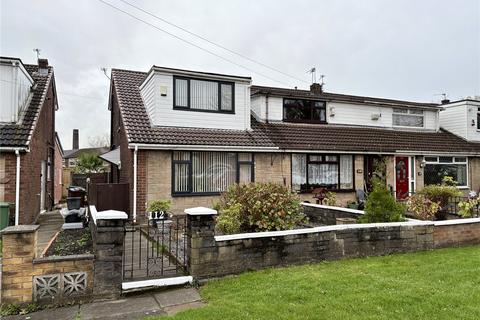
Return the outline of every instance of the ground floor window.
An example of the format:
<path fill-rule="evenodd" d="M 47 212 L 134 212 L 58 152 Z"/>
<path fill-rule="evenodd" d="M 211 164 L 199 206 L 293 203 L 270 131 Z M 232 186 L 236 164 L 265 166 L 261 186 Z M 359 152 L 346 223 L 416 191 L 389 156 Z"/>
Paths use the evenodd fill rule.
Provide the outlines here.
<path fill-rule="evenodd" d="M 212 152 L 178 151 L 173 152 L 172 171 L 172 193 L 177 195 L 184 194 L 216 194 L 225 191 L 229 185 L 236 183 L 246 183 L 254 181 L 253 153 Z"/>
<path fill-rule="evenodd" d="M 301 192 L 306 192 L 318 187 L 322 187 L 333 190 L 354 190 L 353 175 L 353 155 L 305 154 L 292 154 L 292 189 Z"/>
<path fill-rule="evenodd" d="M 466 157 L 425 157 L 424 180 L 425 185 L 441 184 L 444 177 L 449 176 L 453 178 L 457 182 L 459 187 L 465 187 L 468 185 L 467 180 L 467 166 L 468 162 Z"/>

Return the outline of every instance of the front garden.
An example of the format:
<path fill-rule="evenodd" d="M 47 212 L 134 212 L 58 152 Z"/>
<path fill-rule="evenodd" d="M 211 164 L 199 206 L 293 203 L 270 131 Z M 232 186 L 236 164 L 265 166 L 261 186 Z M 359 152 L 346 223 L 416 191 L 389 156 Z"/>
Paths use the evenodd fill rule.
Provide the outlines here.
<path fill-rule="evenodd" d="M 327 262 L 295 267 L 269 269 L 261 271 L 245 273 L 239 276 L 208 282 L 201 290 L 202 297 L 209 305 L 201 309 L 187 311 L 177 315 L 174 319 L 298 319 L 480 319 L 480 278 L 478 274 L 478 261 L 480 261 L 480 247 L 476 246 L 388 256 Z"/>

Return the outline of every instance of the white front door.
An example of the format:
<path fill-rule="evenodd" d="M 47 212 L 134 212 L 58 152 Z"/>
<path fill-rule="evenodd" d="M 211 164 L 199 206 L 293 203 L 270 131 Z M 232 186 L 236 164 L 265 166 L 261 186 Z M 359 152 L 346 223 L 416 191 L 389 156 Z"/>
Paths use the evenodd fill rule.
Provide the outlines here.
<path fill-rule="evenodd" d="M 46 183 L 46 161 L 42 160 L 41 163 L 41 177 L 40 201 L 40 212 L 43 212 L 45 209 L 45 203 Z"/>

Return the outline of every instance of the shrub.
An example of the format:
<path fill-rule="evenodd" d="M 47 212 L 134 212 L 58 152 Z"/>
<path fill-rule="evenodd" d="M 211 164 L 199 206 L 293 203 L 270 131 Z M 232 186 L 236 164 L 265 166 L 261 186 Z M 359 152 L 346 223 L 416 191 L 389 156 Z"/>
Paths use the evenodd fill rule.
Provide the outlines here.
<path fill-rule="evenodd" d="M 433 219 L 440 208 L 439 202 L 434 202 L 429 199 L 423 194 L 415 194 L 410 197 L 407 203 L 407 210 L 413 213 L 416 218 L 423 220 L 433 220 Z"/>
<path fill-rule="evenodd" d="M 247 232 L 266 231 L 291 229 L 300 224 L 304 223 L 308 220 L 302 211 L 301 201 L 297 195 L 291 192 L 289 188 L 278 184 L 270 183 L 252 183 L 241 185 L 237 184 L 230 186 L 226 192 L 222 194 L 219 202 L 215 207 L 219 212 L 217 219 L 217 228 L 222 232 L 228 234 L 242 232 Z"/>
<path fill-rule="evenodd" d="M 466 200 L 468 201 L 463 201 L 458 204 L 459 209 L 459 214 L 463 217 L 473 217 L 475 212 L 475 209 L 479 207 L 480 205 L 480 196 L 476 198 L 473 198 Z"/>
<path fill-rule="evenodd" d="M 370 192 L 365 205 L 365 214 L 359 221 L 362 223 L 393 222 L 404 221 L 405 206 L 397 202 L 385 185 L 379 181 L 375 181 L 372 192 Z"/>
<path fill-rule="evenodd" d="M 81 155 L 80 155 L 77 161 L 76 165 L 73 169 L 75 173 L 79 173 L 83 174 L 88 173 L 93 173 L 104 172 L 105 170 L 104 164 L 102 159 L 97 156 L 96 154 L 90 153 L 86 153 Z"/>
<path fill-rule="evenodd" d="M 324 200 L 325 205 L 332 206 L 336 206 L 337 202 L 337 198 L 335 193 L 330 191 L 328 191 L 327 193 L 326 191 L 326 196 Z"/>
<path fill-rule="evenodd" d="M 460 192 L 451 180 L 445 177 L 442 183 L 443 184 L 431 185 L 426 186 L 421 190 L 417 193 L 423 195 L 428 199 L 433 202 L 438 203 L 439 207 L 437 211 L 434 215 L 437 220 L 444 220 L 447 214 L 445 210 L 451 198 L 457 197 L 462 195 L 461 190 Z"/>

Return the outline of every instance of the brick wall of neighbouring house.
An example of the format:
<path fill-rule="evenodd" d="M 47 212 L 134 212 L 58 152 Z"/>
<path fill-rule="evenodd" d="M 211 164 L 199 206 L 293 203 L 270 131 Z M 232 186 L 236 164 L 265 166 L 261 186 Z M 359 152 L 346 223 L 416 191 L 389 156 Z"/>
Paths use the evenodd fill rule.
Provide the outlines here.
<path fill-rule="evenodd" d="M 124 183 L 129 183 L 130 187 L 130 215 L 133 211 L 133 150 L 129 149 L 128 144 L 128 140 L 119 109 L 118 101 L 115 89 L 115 83 L 112 81 L 112 94 L 110 99 L 111 117 L 111 150 L 120 146 L 120 162 L 121 160 L 120 170 L 115 170 L 115 168 L 111 168 L 113 182 Z"/>
<path fill-rule="evenodd" d="M 55 169 L 54 156 L 55 108 L 54 101 L 55 99 L 52 85 L 50 85 L 48 91 L 44 104 L 41 109 L 34 132 L 33 132 L 29 147 L 30 151 L 21 155 L 21 172 L 20 177 L 21 181 L 20 190 L 20 224 L 27 224 L 32 223 L 41 209 L 50 209 L 53 204 L 54 191 L 53 174 Z M 40 208 L 41 163 L 42 160 L 47 161 L 49 154 L 51 160 L 50 181 L 46 178 L 47 183 L 45 195 L 45 208 Z"/>
<path fill-rule="evenodd" d="M 469 173 L 470 185 L 471 189 L 480 192 L 480 158 L 478 157 L 473 157 L 469 158 Z"/>

